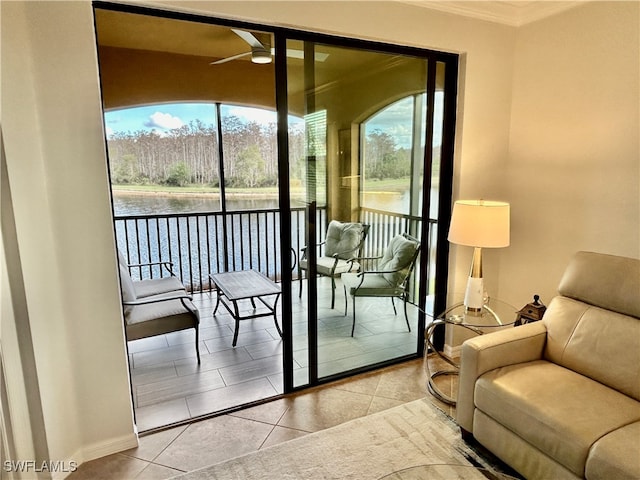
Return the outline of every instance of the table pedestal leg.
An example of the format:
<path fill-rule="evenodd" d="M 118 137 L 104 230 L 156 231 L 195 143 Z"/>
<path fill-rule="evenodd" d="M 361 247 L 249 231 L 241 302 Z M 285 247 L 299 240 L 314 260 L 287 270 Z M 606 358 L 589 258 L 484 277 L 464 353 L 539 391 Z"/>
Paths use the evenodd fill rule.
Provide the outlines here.
<path fill-rule="evenodd" d="M 446 323 L 442 321 L 436 320 L 430 324 L 425 333 L 425 340 L 427 348 L 425 350 L 425 358 L 424 363 L 427 376 L 427 388 L 430 393 L 441 401 L 449 405 L 456 405 L 456 399 L 443 393 L 436 385 L 434 380 L 439 376 L 452 375 L 458 375 L 459 371 L 459 366 L 436 350 L 431 340 L 432 335 L 436 327 L 440 325 L 445 325 Z M 428 356 L 430 350 L 433 352 L 441 359 L 451 365 L 455 369 L 449 370 L 441 370 L 431 373 L 429 365 L 429 360 Z"/>

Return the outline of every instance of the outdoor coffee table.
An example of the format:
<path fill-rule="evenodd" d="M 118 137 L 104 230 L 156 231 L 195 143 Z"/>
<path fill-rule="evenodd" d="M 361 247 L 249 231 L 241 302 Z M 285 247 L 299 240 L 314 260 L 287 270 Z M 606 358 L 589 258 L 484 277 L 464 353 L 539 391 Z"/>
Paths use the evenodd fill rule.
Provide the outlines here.
<path fill-rule="evenodd" d="M 210 280 L 215 284 L 217 295 L 217 301 L 213 313 L 215 315 L 220 304 L 226 308 L 235 320 L 235 328 L 232 346 L 236 346 L 239 329 L 239 321 L 273 315 L 274 321 L 278 333 L 282 338 L 282 332 L 277 320 L 276 306 L 281 293 L 280 287 L 269 278 L 254 270 L 243 270 L 209 275 Z M 250 300 L 254 311 L 247 315 L 241 315 L 238 302 L 246 299 Z M 259 300 L 266 307 L 267 311 L 257 312 L 255 299 Z M 272 305 L 261 297 L 276 295 Z"/>

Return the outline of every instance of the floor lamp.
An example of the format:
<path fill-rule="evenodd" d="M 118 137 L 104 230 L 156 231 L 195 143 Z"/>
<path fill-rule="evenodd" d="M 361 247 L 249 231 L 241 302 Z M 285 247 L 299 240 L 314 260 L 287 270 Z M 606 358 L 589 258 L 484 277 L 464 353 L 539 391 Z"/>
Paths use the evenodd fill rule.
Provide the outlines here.
<path fill-rule="evenodd" d="M 508 246 L 510 242 L 510 204 L 504 202 L 480 200 L 460 200 L 455 202 L 452 215 L 448 238 L 450 242 L 455 244 L 475 247 L 464 299 L 465 311 L 469 313 L 481 312 L 485 302 L 485 292 L 482 271 L 482 248 L 499 248 Z"/>

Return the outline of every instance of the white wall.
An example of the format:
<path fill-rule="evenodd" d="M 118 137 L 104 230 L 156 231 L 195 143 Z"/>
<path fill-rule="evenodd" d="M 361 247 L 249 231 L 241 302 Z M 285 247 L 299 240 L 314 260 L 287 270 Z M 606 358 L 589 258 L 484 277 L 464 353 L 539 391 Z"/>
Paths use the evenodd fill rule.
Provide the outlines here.
<path fill-rule="evenodd" d="M 2 2 L 2 123 L 9 180 L 11 186 L 17 236 L 39 386 L 48 454 L 52 460 L 83 460 L 135 445 L 118 286 L 105 159 L 91 5 L 87 2 Z"/>
<path fill-rule="evenodd" d="M 519 307 L 531 300 L 526 295 L 541 294 L 547 302 L 554 295 L 562 273 L 571 255 L 579 249 L 640 258 L 640 92 L 640 39 L 639 34 L 640 4 L 636 2 L 591 2 L 556 16 L 521 28 L 517 36 L 513 89 L 513 103 L 509 157 L 507 165 L 507 196 L 512 203 L 512 244 L 501 257 L 500 293 L 518 302 Z"/>
<path fill-rule="evenodd" d="M 501 199 L 513 202 L 513 240 L 510 248 L 486 252 L 486 275 L 490 289 L 513 304 L 525 303 L 531 293 L 550 294 L 569 252 L 583 247 L 629 254 L 638 243 L 638 116 L 631 103 L 638 103 L 637 8 L 611 3 L 589 5 L 521 29 L 444 14 L 397 2 L 260 2 L 184 2 L 162 3 L 163 8 L 190 9 L 215 15 L 463 53 L 455 177 L 455 197 Z M 2 113 L 7 162 L 12 188 L 30 318 L 32 325 L 51 458 L 81 460 L 123 449 L 134 439 L 125 356 L 104 151 L 91 6 L 88 1 L 61 2 L 2 2 Z M 451 255 L 453 291 L 464 284 L 472 249 L 460 248 Z M 543 191 L 531 193 L 528 182 L 534 174 L 543 175 Z M 545 232 L 531 235 L 530 217 L 541 222 Z M 582 206 L 567 207 L 578 195 Z M 633 37 L 621 45 L 623 32 Z M 594 69 L 587 69 L 588 57 L 593 58 Z M 577 220 L 573 230 L 566 225 Z"/>

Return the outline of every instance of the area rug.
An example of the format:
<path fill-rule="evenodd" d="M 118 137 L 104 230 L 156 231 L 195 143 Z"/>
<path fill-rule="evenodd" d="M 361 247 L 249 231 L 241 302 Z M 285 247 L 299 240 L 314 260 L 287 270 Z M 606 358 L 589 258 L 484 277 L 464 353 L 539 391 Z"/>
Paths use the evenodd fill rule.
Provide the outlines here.
<path fill-rule="evenodd" d="M 426 399 L 421 399 L 296 439 L 175 477 L 180 480 L 266 480 L 303 479 L 324 480 L 333 479 L 374 480 L 396 471 L 413 466 L 428 464 L 451 464 L 480 466 L 492 468 L 491 461 L 461 440 L 459 429 L 453 421 Z"/>

